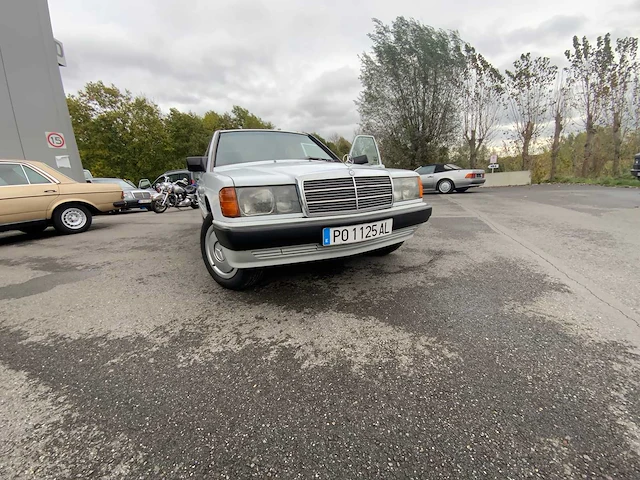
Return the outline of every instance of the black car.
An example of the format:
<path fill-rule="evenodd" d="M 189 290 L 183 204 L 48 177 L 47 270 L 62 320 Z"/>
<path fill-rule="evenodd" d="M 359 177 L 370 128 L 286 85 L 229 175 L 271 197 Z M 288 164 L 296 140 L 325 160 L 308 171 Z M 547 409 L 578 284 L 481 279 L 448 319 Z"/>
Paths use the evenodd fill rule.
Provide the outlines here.
<path fill-rule="evenodd" d="M 637 153 L 634 158 L 634 162 L 633 166 L 631 170 L 631 174 L 636 177 L 640 180 L 640 153 Z"/>

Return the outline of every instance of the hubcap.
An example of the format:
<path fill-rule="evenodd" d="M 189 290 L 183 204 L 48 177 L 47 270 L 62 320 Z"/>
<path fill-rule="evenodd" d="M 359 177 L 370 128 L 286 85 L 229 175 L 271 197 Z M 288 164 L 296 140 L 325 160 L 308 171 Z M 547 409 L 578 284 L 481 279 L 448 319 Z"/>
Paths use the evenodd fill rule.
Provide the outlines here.
<path fill-rule="evenodd" d="M 451 183 L 447 181 L 445 181 L 440 184 L 440 191 L 443 193 L 448 193 L 451 189 Z"/>
<path fill-rule="evenodd" d="M 213 226 L 210 226 L 205 237 L 205 249 L 207 256 L 207 260 L 217 275 L 226 279 L 231 278 L 236 274 L 237 269 L 230 267 L 224 254 L 222 247 L 218 241 L 214 231 Z"/>
<path fill-rule="evenodd" d="M 77 208 L 68 208 L 62 213 L 61 218 L 62 222 L 67 228 L 75 230 L 80 229 L 85 225 L 87 221 L 87 217 L 85 213 L 81 210 Z"/>

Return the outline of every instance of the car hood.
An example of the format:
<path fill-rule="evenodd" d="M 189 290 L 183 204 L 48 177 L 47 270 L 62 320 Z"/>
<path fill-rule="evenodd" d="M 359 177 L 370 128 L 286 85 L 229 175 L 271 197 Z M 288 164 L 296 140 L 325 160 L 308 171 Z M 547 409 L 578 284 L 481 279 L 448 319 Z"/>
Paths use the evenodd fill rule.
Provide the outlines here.
<path fill-rule="evenodd" d="M 271 161 L 245 163 L 214 168 L 216 173 L 228 176 L 236 186 L 278 185 L 295 184 L 298 180 L 311 179 L 320 179 L 346 177 L 350 176 L 349 170 L 353 171 L 355 176 L 388 176 L 389 174 L 386 170 L 366 166 L 354 165 L 348 166 L 340 162 L 333 162 L 298 160 L 277 160 Z"/>

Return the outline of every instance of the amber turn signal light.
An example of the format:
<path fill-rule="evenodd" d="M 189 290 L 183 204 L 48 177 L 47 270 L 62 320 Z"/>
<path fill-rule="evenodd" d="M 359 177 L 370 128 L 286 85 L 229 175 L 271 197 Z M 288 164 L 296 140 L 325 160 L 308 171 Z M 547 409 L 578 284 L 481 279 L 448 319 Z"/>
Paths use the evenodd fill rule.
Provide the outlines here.
<path fill-rule="evenodd" d="M 237 200 L 236 192 L 234 187 L 226 187 L 221 189 L 219 193 L 219 197 L 220 205 L 222 213 L 225 217 L 240 217 L 240 212 Z"/>
<path fill-rule="evenodd" d="M 420 177 L 418 177 L 419 193 L 419 198 L 423 198 L 423 185 Z"/>

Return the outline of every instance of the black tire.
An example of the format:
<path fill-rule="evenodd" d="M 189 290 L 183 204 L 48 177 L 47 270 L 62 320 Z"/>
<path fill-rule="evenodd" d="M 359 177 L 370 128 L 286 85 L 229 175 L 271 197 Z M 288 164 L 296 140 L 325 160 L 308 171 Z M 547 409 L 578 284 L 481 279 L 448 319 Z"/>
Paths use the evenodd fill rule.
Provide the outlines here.
<path fill-rule="evenodd" d="M 462 193 L 466 192 L 469 188 L 470 187 L 466 187 L 464 188 L 458 188 L 457 187 L 456 192 L 461 193 Z"/>
<path fill-rule="evenodd" d="M 45 231 L 48 226 L 48 225 L 44 224 L 46 225 L 40 225 L 21 228 L 22 229 L 19 230 L 28 235 L 36 235 L 40 234 Z"/>
<path fill-rule="evenodd" d="M 80 204 L 65 204 L 56 208 L 53 213 L 52 218 L 54 228 L 61 234 L 73 234 L 85 232 L 90 228 L 92 221 L 92 215 L 88 208 Z"/>
<path fill-rule="evenodd" d="M 163 213 L 167 210 L 168 206 L 167 202 L 163 205 L 161 201 L 154 201 L 152 204 L 152 210 L 156 213 Z"/>
<path fill-rule="evenodd" d="M 194 204 L 193 202 L 190 204 L 192 209 L 196 209 L 200 207 L 199 206 L 198 204 Z"/>
<path fill-rule="evenodd" d="M 439 181 L 437 185 L 437 191 L 442 194 L 449 194 L 453 192 L 455 188 L 455 187 L 452 181 L 447 179 L 442 179 L 444 180 Z"/>
<path fill-rule="evenodd" d="M 207 236 L 211 239 L 210 235 L 216 233 L 210 232 L 213 216 L 209 213 L 204 220 L 202 225 L 200 238 L 202 258 L 209 273 L 216 282 L 227 289 L 236 290 L 244 290 L 256 284 L 263 276 L 263 269 L 230 269 L 226 276 L 223 276 L 215 270 L 221 267 L 214 267 L 207 251 Z"/>
<path fill-rule="evenodd" d="M 376 250 L 369 252 L 369 255 L 376 256 L 385 256 L 395 251 L 401 247 L 403 243 L 404 242 L 401 242 L 396 244 L 389 246 Z"/>

